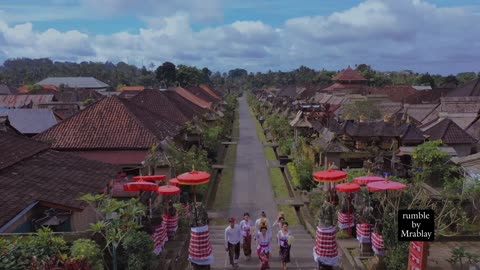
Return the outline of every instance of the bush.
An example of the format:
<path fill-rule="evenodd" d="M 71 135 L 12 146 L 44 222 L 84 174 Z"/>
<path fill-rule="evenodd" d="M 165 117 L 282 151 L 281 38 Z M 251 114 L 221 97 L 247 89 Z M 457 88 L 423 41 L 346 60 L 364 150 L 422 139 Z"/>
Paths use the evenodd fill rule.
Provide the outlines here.
<path fill-rule="evenodd" d="M 294 164 L 296 169 L 299 180 L 299 183 L 300 189 L 309 191 L 310 190 L 314 187 L 316 186 L 312 179 L 313 169 L 313 165 L 311 161 L 309 160 L 304 159 L 300 160 L 296 160 Z"/>
<path fill-rule="evenodd" d="M 300 181 L 298 177 L 297 170 L 296 172 L 295 164 L 291 162 L 290 161 L 287 165 L 289 171 L 291 176 L 292 176 L 292 180 L 294 187 L 299 188 L 300 186 Z"/>
<path fill-rule="evenodd" d="M 154 257 L 153 249 L 154 245 L 152 238 L 145 232 L 141 231 L 133 231 L 126 236 L 122 244 L 124 250 L 126 255 L 128 255 L 126 270 L 145 270 L 151 268 L 151 262 L 153 261 Z"/>
<path fill-rule="evenodd" d="M 86 259 L 91 267 L 95 270 L 100 270 L 104 269 L 103 264 L 102 257 L 102 253 L 98 244 L 96 244 L 93 240 L 87 239 L 79 239 L 74 241 L 71 249 L 71 256 L 75 259 Z"/>

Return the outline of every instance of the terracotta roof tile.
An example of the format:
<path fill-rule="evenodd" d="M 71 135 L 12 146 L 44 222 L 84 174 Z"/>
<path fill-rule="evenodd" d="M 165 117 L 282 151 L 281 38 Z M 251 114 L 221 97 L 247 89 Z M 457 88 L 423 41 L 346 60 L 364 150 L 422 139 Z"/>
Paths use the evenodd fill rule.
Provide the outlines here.
<path fill-rule="evenodd" d="M 436 124 L 425 131 L 425 134 L 429 135 L 431 140 L 442 140 L 446 145 L 455 144 L 473 144 L 478 141 L 475 139 L 462 129 L 454 122 L 450 119 L 446 118 Z"/>
<path fill-rule="evenodd" d="M 405 99 L 412 95 L 417 94 L 418 90 L 409 85 L 388 85 L 390 86 L 385 86 L 381 88 L 373 88 L 369 89 L 369 93 L 372 94 L 379 95 L 377 94 L 387 95 L 391 101 L 396 102 L 400 102 L 405 101 Z"/>
<path fill-rule="evenodd" d="M 361 75 L 361 74 L 354 70 L 349 66 L 347 68 L 343 70 L 335 76 L 334 76 L 332 80 L 335 81 L 366 81 L 368 80 Z"/>
<path fill-rule="evenodd" d="M 164 91 L 157 90 L 151 89 L 146 89 L 130 99 L 131 102 L 138 105 L 145 109 L 171 120 L 176 123 L 183 124 L 189 120 L 187 116 L 183 115 L 182 108 L 177 107 L 176 103 L 172 101 Z"/>
<path fill-rule="evenodd" d="M 124 86 L 117 90 L 117 91 L 121 92 L 126 91 L 141 91 L 145 90 L 145 86 L 137 85 L 139 86 Z"/>
<path fill-rule="evenodd" d="M 159 142 L 168 136 L 176 136 L 180 128 L 177 124 L 154 113 L 152 113 L 137 105 L 128 101 L 114 96 L 105 98 L 74 115 L 42 133 L 38 134 L 35 138 L 52 143 L 53 149 L 75 150 L 84 149 L 148 149 L 154 144 Z"/>
<path fill-rule="evenodd" d="M 184 88 L 186 90 L 192 94 L 208 102 L 216 103 L 218 100 L 206 92 L 205 90 L 198 86 L 188 86 Z"/>
<path fill-rule="evenodd" d="M 363 89 L 367 88 L 367 86 L 362 84 L 342 83 L 335 83 L 323 89 L 325 91 L 330 91 L 346 89 Z"/>
<path fill-rule="evenodd" d="M 54 100 L 54 95 L 48 94 L 46 95 L 0 95 L 0 107 L 17 108 L 27 107 L 28 106 L 32 104 L 44 103 L 45 102 L 50 102 Z"/>
<path fill-rule="evenodd" d="M 172 91 L 165 91 L 164 94 L 168 96 L 171 101 L 172 102 L 176 104 L 176 105 L 189 120 L 191 120 L 195 117 L 200 117 L 204 115 L 209 110 L 199 107 L 198 105 L 194 104 L 187 99 L 183 97 L 174 90 L 170 90 Z"/>
<path fill-rule="evenodd" d="M 88 193 L 101 192 L 106 186 L 110 179 L 114 179 L 118 168 L 108 164 L 89 160 L 70 154 L 49 150 L 47 145 L 27 138 L 0 133 L 0 140 L 2 144 L 2 156 L 5 152 L 3 145 L 11 145 L 15 147 L 8 150 L 10 156 L 16 157 L 8 167 L 0 169 L 0 184 L 2 188 L 2 196 L 0 196 L 0 226 L 4 225 L 28 206 L 37 201 L 47 202 L 61 205 L 79 210 L 85 208 L 86 204 L 77 199 L 82 195 Z"/>
<path fill-rule="evenodd" d="M 221 100 L 221 97 L 212 89 L 207 85 L 206 84 L 202 84 L 198 86 L 206 92 L 213 97 L 218 100 Z"/>
<path fill-rule="evenodd" d="M 197 96 L 192 93 L 181 87 L 176 87 L 175 90 L 175 92 L 192 103 L 202 108 L 210 110 L 212 109 L 212 103 L 201 98 Z"/>

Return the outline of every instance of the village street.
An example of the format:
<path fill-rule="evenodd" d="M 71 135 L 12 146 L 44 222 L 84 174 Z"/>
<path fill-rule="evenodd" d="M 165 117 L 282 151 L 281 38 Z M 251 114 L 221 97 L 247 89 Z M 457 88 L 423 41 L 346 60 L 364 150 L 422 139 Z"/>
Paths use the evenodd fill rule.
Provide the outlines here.
<path fill-rule="evenodd" d="M 239 99 L 239 116 L 240 134 L 237 147 L 237 154 L 233 184 L 232 198 L 231 207 L 229 211 L 229 216 L 236 217 L 239 223 L 245 211 L 249 213 L 253 222 L 258 218 L 261 211 L 265 211 L 269 219 L 273 224 L 278 213 L 270 180 L 262 143 L 257 136 L 254 121 L 249 113 L 248 106 L 244 96 Z M 296 240 L 292 247 L 290 269 L 313 269 L 315 266 L 312 255 L 312 249 L 314 245 L 314 240 L 306 231 L 302 226 L 296 226 L 290 228 Z M 225 226 L 212 226 L 210 236 L 214 250 L 215 262 L 212 269 L 231 269 L 229 262 L 228 255 L 225 251 L 224 245 L 224 234 Z M 259 261 L 255 252 L 255 243 L 253 240 L 252 245 L 252 257 L 250 261 L 246 261 L 245 257 L 241 254 L 239 266 L 240 269 L 258 269 L 259 265 Z M 281 264 L 279 256 L 276 237 L 274 236 L 271 244 L 272 250 L 272 256 L 270 260 L 271 269 L 281 269 Z M 273 235 L 276 235 L 277 230 L 273 230 Z"/>

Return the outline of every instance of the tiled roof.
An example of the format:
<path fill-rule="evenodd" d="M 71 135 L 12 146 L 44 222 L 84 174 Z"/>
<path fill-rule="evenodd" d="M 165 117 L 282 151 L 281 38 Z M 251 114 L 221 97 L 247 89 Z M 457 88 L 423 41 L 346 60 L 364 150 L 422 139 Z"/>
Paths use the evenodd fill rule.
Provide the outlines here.
<path fill-rule="evenodd" d="M 144 86 L 138 85 L 140 86 L 124 86 L 117 90 L 117 91 L 121 92 L 126 91 L 143 91 L 145 88 L 145 86 Z"/>
<path fill-rule="evenodd" d="M 198 105 L 191 102 L 190 101 L 179 94 L 174 90 L 165 91 L 164 94 L 168 96 L 171 102 L 175 103 L 176 105 L 189 120 L 192 120 L 195 116 L 200 117 L 205 114 L 209 110 L 199 107 Z"/>
<path fill-rule="evenodd" d="M 126 100 L 123 100 L 115 96 L 105 98 L 90 106 L 42 133 L 38 134 L 35 138 L 52 143 L 52 148 L 57 149 L 71 150 L 104 149 L 148 149 L 154 144 L 159 142 L 169 135 L 171 137 L 176 136 L 180 127 L 171 121 L 162 117 Z"/>
<path fill-rule="evenodd" d="M 476 79 L 468 82 L 462 86 L 455 89 L 454 89 L 447 94 L 447 96 L 452 97 L 459 97 L 476 96 L 480 96 L 480 78 Z"/>
<path fill-rule="evenodd" d="M 479 140 L 480 140 L 480 117 L 478 117 L 466 128 L 466 132 L 471 135 L 474 139 Z"/>
<path fill-rule="evenodd" d="M 184 98 L 196 105 L 202 108 L 210 110 L 212 109 L 212 102 L 207 101 L 193 94 L 185 89 L 181 87 L 176 87 L 175 90 L 176 94 L 177 93 Z"/>
<path fill-rule="evenodd" d="M 32 104 L 36 104 L 40 103 L 49 102 L 53 101 L 54 97 L 54 95 L 0 95 L 0 107 L 11 108 L 19 108 L 26 107 Z"/>
<path fill-rule="evenodd" d="M 415 94 L 418 94 L 418 90 L 409 85 L 388 85 L 390 86 L 385 86 L 381 88 L 373 88 L 369 89 L 369 93 L 372 94 L 380 94 L 387 95 L 391 101 L 396 102 L 402 102 L 408 97 Z"/>
<path fill-rule="evenodd" d="M 114 178 L 118 169 L 111 165 L 95 161 L 87 160 L 70 154 L 49 150 L 48 146 L 39 142 L 19 136 L 14 136 L 0 133 L 0 143 L 2 147 L 1 160 L 8 159 L 8 168 L 4 161 L 0 170 L 0 182 L 2 193 L 0 197 L 0 226 L 4 225 L 28 206 L 37 201 L 57 204 L 79 210 L 85 208 L 86 204 L 77 199 L 83 194 L 101 192 L 110 180 Z"/>
<path fill-rule="evenodd" d="M 216 103 L 218 100 L 209 94 L 203 89 L 198 86 L 188 86 L 184 88 L 186 90 L 192 94 L 208 102 Z"/>
<path fill-rule="evenodd" d="M 12 135 L 5 132 L 0 132 L 0 149 L 3 149 L 0 152 L 0 170 L 18 162 L 35 154 L 45 150 L 49 148 L 48 145 L 31 139 L 27 139 L 20 135 Z"/>
<path fill-rule="evenodd" d="M 446 145 L 455 144 L 473 144 L 477 142 L 475 139 L 462 129 L 450 119 L 446 118 L 424 132 L 431 137 L 428 138 L 431 140 L 442 140 Z"/>
<path fill-rule="evenodd" d="M 361 75 L 361 74 L 354 70 L 349 66 L 347 68 L 343 70 L 335 76 L 334 76 L 332 80 L 335 81 L 366 81 L 368 80 Z"/>
<path fill-rule="evenodd" d="M 52 111 L 48 109 L 11 109 L 0 111 L 0 115 L 8 116 L 9 121 L 13 127 L 23 134 L 36 134 L 44 131 L 49 128 L 53 126 L 58 122 L 54 115 Z"/>
<path fill-rule="evenodd" d="M 280 91 L 278 92 L 277 93 L 277 97 L 284 97 L 295 98 L 297 95 L 297 86 L 295 85 L 285 85 L 287 86 L 282 87 Z"/>
<path fill-rule="evenodd" d="M 15 89 L 4 84 L 0 84 L 0 95 L 9 95 L 16 94 L 16 90 Z"/>
<path fill-rule="evenodd" d="M 42 85 L 53 85 L 57 86 L 64 85 L 69 88 L 90 88 L 97 89 L 106 88 L 110 86 L 102 81 L 100 81 L 93 77 L 49 77 L 37 83 L 37 84 Z"/>
<path fill-rule="evenodd" d="M 205 84 L 202 84 L 198 86 L 206 92 L 213 97 L 218 100 L 221 100 L 220 94 L 219 96 L 212 88 Z"/>
<path fill-rule="evenodd" d="M 414 126 L 407 123 L 398 124 L 392 121 L 387 122 L 381 121 L 368 122 L 346 121 L 344 125 L 344 129 L 346 134 L 353 137 L 399 137 L 407 141 L 412 142 L 422 142 L 424 139 L 422 132 Z"/>
<path fill-rule="evenodd" d="M 11 127 L 10 121 L 9 121 L 7 116 L 0 116 L 0 132 L 5 132 L 9 134 L 16 135 L 21 135 L 21 133 L 12 126 Z"/>
<path fill-rule="evenodd" d="M 171 120 L 176 123 L 183 124 L 189 120 L 183 113 L 181 108 L 177 107 L 176 105 L 163 91 L 151 89 L 146 89 L 130 99 L 130 103 L 131 102 L 147 110 L 157 114 Z"/>
<path fill-rule="evenodd" d="M 330 91 L 347 89 L 354 90 L 365 89 L 367 86 L 361 84 L 345 83 L 339 83 L 337 82 L 323 89 L 325 91 Z"/>
<path fill-rule="evenodd" d="M 408 115 L 409 116 L 415 120 L 419 122 L 421 122 L 439 106 L 440 104 L 436 103 L 438 104 L 419 104 L 405 105 L 404 110 L 404 114 Z"/>

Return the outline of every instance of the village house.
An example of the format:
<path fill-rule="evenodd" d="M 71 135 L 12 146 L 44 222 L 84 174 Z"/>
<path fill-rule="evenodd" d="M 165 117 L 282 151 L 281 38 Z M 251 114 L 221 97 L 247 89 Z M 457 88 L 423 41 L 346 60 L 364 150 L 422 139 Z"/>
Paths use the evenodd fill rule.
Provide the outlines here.
<path fill-rule="evenodd" d="M 132 102 L 114 96 L 103 99 L 38 135 L 35 138 L 51 144 L 52 149 L 77 155 L 81 157 L 117 165 L 130 175 L 149 174 L 169 174 L 169 166 L 165 153 L 159 150 L 151 152 L 152 147 L 177 136 L 181 130 L 181 126 L 170 119 L 152 112 Z"/>
<path fill-rule="evenodd" d="M 367 90 L 368 86 L 368 80 L 359 73 L 349 66 L 340 72 L 332 78 L 333 84 L 323 89 L 322 88 L 322 92 L 333 92 L 355 94 L 355 93 L 360 94 L 365 94 Z"/>
<path fill-rule="evenodd" d="M 51 110 L 47 109 L 8 109 L 6 110 L 0 110 L 0 116 L 4 116 L 7 117 L 11 125 L 22 134 L 28 137 L 31 137 L 46 130 L 51 127 L 58 123 L 58 119 Z"/>
<path fill-rule="evenodd" d="M 37 83 L 39 85 L 53 85 L 60 89 L 61 88 L 67 90 L 71 89 L 75 89 L 94 90 L 100 92 L 98 93 L 103 93 L 107 92 L 110 87 L 109 85 L 95 78 L 91 77 L 49 77 Z"/>
<path fill-rule="evenodd" d="M 47 144 L 15 134 L 12 130 L 8 131 L 8 127 L 0 124 L 0 144 L 2 148 L 0 155 L 0 183 L 2 187 L 2 196 L 0 196 L 0 233 L 19 233 L 34 232 L 42 226 L 46 226 L 56 231 L 85 231 L 89 229 L 89 224 L 95 222 L 98 218 L 93 209 L 79 199 L 83 194 L 92 193 L 107 193 L 109 183 L 115 176 L 118 170 L 115 166 L 101 162 L 89 160 L 72 154 L 52 150 Z"/>

